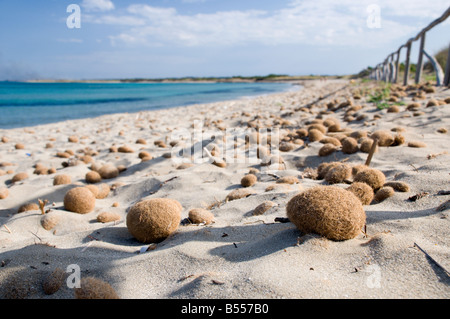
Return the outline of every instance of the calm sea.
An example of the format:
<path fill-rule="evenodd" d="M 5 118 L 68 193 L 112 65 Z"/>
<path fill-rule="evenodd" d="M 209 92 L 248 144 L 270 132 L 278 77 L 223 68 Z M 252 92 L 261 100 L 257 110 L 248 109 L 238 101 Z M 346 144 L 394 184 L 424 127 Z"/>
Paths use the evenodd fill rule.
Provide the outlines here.
<path fill-rule="evenodd" d="M 281 83 L 145 83 L 34 83 L 0 82 L 0 128 L 4 129 L 39 125 L 67 120 L 94 117 L 106 114 L 144 111 L 149 110 L 163 109 L 172 107 L 229 100 L 238 98 L 255 96 L 287 91 L 293 88 L 291 84 Z"/>

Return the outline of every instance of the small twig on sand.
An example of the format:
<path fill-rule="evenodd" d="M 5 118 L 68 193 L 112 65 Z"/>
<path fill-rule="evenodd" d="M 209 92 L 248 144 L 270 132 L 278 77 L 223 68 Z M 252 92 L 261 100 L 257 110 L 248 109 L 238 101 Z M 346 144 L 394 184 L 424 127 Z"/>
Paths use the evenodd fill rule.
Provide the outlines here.
<path fill-rule="evenodd" d="M 377 146 L 378 144 L 378 138 L 375 138 L 373 141 L 372 146 L 368 155 L 367 159 L 365 163 L 366 166 L 370 166 L 371 161 L 374 154 Z"/>
<path fill-rule="evenodd" d="M 8 228 L 6 224 L 3 224 L 3 225 L 7 231 L 11 234 L 12 234 L 12 231 Z"/>
<path fill-rule="evenodd" d="M 43 200 L 39 199 L 38 198 L 39 205 L 42 215 L 46 214 L 45 213 L 45 205 L 48 204 L 48 200 L 41 201 Z"/>
<path fill-rule="evenodd" d="M 421 251 L 431 260 L 440 268 L 449 276 L 450 274 L 447 270 L 434 259 L 424 250 L 416 243 L 414 243 L 414 246 L 418 248 Z"/>

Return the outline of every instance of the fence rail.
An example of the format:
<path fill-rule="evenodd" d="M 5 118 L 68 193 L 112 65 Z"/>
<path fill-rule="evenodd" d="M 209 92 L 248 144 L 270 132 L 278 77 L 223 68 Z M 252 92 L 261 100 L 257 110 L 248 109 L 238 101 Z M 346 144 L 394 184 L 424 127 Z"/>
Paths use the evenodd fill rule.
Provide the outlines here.
<path fill-rule="evenodd" d="M 450 15 L 450 6 L 443 14 L 442 16 L 432 22 L 418 33 L 415 37 L 409 39 L 406 43 L 402 45 L 395 51 L 388 55 L 386 59 L 375 67 L 370 74 L 369 78 L 376 80 L 394 83 L 398 83 L 398 80 L 400 68 L 400 54 L 402 49 L 406 48 L 405 70 L 403 80 L 403 85 L 407 85 L 408 83 L 410 68 L 410 58 L 412 43 L 420 39 L 419 58 L 416 66 L 415 83 L 419 83 L 422 75 L 424 54 L 427 58 L 429 56 L 425 50 L 426 33 L 447 19 Z M 443 79 L 441 78 L 443 73 L 438 64 L 437 65 L 431 61 L 436 71 L 437 85 L 441 85 L 448 86 L 450 78 L 450 44 L 449 46 L 445 74 Z"/>

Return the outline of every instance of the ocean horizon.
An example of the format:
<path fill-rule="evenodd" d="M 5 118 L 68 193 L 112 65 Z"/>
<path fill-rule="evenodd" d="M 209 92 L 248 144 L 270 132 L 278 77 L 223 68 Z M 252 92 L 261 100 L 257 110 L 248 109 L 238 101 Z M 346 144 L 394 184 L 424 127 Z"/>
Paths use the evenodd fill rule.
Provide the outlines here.
<path fill-rule="evenodd" d="M 0 129 L 7 129 L 34 126 L 76 119 L 90 118 L 108 114 L 121 113 L 130 113 L 217 102 L 247 97 L 253 97 L 292 90 L 294 86 L 290 83 L 182 83 L 81 83 L 77 82 L 65 83 L 0 82 Z"/>

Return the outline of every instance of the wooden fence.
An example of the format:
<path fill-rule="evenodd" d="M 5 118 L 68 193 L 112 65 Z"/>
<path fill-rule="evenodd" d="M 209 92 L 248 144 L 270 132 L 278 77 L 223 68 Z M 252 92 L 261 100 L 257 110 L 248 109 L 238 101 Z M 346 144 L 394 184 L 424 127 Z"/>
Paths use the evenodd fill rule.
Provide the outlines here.
<path fill-rule="evenodd" d="M 432 22 L 426 27 L 418 33 L 416 37 L 410 39 L 387 57 L 383 62 L 378 64 L 372 71 L 370 75 L 371 79 L 393 83 L 398 83 L 400 64 L 400 54 L 402 49 L 406 47 L 406 55 L 405 68 L 403 80 L 403 85 L 407 85 L 408 83 L 410 68 L 410 58 L 412 43 L 420 39 L 419 58 L 416 66 L 415 81 L 416 84 L 420 82 L 423 69 L 423 64 L 424 55 L 429 58 L 436 72 L 437 86 L 441 85 L 448 86 L 450 78 L 450 45 L 449 47 L 445 73 L 445 76 L 438 62 L 429 54 L 425 50 L 426 33 L 434 27 L 447 19 L 450 15 L 450 6 L 443 14 L 442 16 Z"/>

